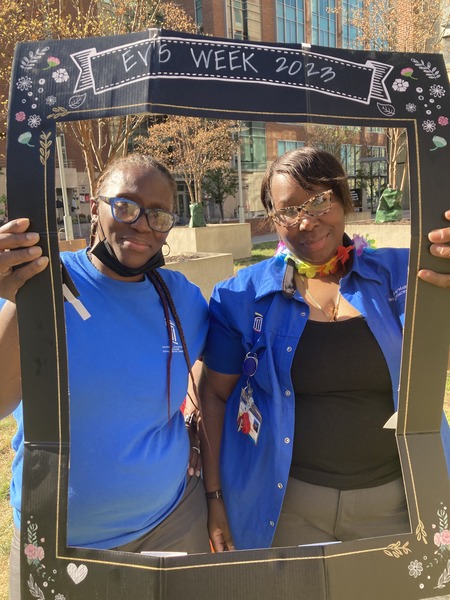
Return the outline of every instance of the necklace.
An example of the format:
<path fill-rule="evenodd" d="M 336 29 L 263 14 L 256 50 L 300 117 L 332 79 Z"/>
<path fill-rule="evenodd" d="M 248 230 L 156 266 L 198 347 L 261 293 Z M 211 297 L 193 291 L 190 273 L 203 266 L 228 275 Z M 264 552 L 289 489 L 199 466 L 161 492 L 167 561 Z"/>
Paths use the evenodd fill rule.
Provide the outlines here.
<path fill-rule="evenodd" d="M 322 265 L 316 265 L 303 260 L 294 255 L 285 247 L 281 249 L 278 253 L 284 255 L 284 259 L 286 262 L 290 258 L 295 264 L 295 266 L 299 274 L 308 278 L 312 278 L 317 275 L 321 277 L 336 273 L 339 269 L 344 267 L 349 258 L 349 253 L 354 248 L 353 244 L 349 246 L 339 246 L 335 255 L 326 263 Z"/>
<path fill-rule="evenodd" d="M 305 278 L 301 273 L 300 275 L 305 291 L 305 296 L 309 298 L 316 307 L 328 318 L 330 322 L 336 322 L 337 320 L 339 310 L 340 302 L 342 296 L 341 295 L 340 289 L 338 289 L 338 293 L 331 313 L 325 310 L 317 300 L 310 292 L 307 287 Z"/>

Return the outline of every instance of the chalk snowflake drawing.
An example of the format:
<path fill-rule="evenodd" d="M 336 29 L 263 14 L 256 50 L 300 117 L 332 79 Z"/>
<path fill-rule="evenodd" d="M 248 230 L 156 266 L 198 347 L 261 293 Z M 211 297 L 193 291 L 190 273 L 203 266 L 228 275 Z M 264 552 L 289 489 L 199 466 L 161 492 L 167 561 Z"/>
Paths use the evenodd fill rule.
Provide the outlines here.
<path fill-rule="evenodd" d="M 433 79 L 437 79 L 441 77 L 438 67 L 432 67 L 431 62 L 426 63 L 422 60 L 418 60 L 414 58 L 411 58 L 411 62 L 424 72 L 428 78 Z"/>
<path fill-rule="evenodd" d="M 16 83 L 16 87 L 21 91 L 27 91 L 31 89 L 33 83 L 31 78 L 27 76 L 23 76 L 18 79 Z"/>
<path fill-rule="evenodd" d="M 29 127 L 34 128 L 38 128 L 41 123 L 41 118 L 39 115 L 33 114 L 28 119 L 28 123 Z"/>
<path fill-rule="evenodd" d="M 422 123 L 423 130 L 429 133 L 430 133 L 436 130 L 436 123 L 432 120 L 428 120 L 430 119 L 426 120 Z"/>
<path fill-rule="evenodd" d="M 395 80 L 392 85 L 392 87 L 395 91 L 402 92 L 406 92 L 409 86 L 409 82 L 405 81 L 402 79 L 395 79 Z"/>
<path fill-rule="evenodd" d="M 56 83 L 61 83 L 65 82 L 69 80 L 69 75 L 66 69 L 62 68 L 61 68 L 59 69 L 58 69 L 52 73 L 52 76 Z"/>
<path fill-rule="evenodd" d="M 41 49 L 37 48 L 36 52 L 30 51 L 28 55 L 22 58 L 20 62 L 20 68 L 26 70 L 31 70 L 37 65 L 38 61 L 44 57 L 46 53 L 49 49 L 49 47 L 45 47 Z"/>
<path fill-rule="evenodd" d="M 420 576 L 423 570 L 423 566 L 421 561 L 420 563 L 417 559 L 413 561 L 412 560 L 408 566 L 409 574 L 412 577 L 416 578 Z"/>
<path fill-rule="evenodd" d="M 445 90 L 442 85 L 434 84 L 429 88 L 430 95 L 436 98 L 441 98 L 445 96 Z"/>

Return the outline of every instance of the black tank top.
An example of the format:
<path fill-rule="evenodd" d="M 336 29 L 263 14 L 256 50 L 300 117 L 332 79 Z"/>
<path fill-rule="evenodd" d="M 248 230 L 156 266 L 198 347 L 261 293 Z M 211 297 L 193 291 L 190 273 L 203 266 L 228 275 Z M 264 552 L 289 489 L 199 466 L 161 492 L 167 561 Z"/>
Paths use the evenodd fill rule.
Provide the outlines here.
<path fill-rule="evenodd" d="M 350 319 L 331 323 L 308 321 L 295 353 L 291 374 L 296 399 L 295 412 L 295 430 L 292 461 L 290 475 L 305 482 L 343 490 L 371 487 L 390 482 L 399 477 L 401 472 L 394 430 L 382 428 L 394 411 L 391 379 L 384 356 L 364 317 Z"/>

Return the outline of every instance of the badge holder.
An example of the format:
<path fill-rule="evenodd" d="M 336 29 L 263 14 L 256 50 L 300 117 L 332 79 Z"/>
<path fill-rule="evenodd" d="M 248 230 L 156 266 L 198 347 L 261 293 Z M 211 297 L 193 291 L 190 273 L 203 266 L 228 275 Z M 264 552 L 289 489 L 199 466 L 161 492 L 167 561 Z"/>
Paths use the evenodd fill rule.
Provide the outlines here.
<path fill-rule="evenodd" d="M 238 415 L 237 419 L 238 431 L 248 436 L 256 446 L 260 432 L 262 421 L 262 416 L 253 399 L 253 390 L 250 383 L 250 378 L 254 376 L 258 367 L 258 359 L 256 354 L 252 353 L 247 353 L 243 363 L 243 371 L 247 378 L 246 385 L 242 387 Z"/>

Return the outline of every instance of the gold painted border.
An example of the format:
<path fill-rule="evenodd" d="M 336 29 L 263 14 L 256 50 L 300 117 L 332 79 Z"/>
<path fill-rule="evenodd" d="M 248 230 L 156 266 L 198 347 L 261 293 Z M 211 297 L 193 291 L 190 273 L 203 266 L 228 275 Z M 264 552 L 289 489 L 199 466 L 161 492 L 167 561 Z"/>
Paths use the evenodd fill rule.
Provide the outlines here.
<path fill-rule="evenodd" d="M 306 560 L 324 560 L 354 555 L 365 554 L 389 550 L 389 546 L 380 546 L 358 550 L 314 556 L 255 559 L 249 560 L 241 560 L 208 564 L 184 565 L 172 567 L 168 566 L 160 566 L 140 565 L 119 561 L 96 559 L 84 557 L 65 556 L 58 553 L 60 504 L 61 500 L 60 485 L 62 477 L 62 448 L 61 399 L 59 363 L 60 352 L 58 343 L 56 317 L 56 300 L 54 290 L 54 281 L 52 276 L 52 297 L 55 316 L 55 337 L 57 341 L 55 350 L 58 363 L 58 375 L 59 439 L 58 481 L 55 537 L 56 549 L 55 557 L 60 560 L 99 564 L 152 571 L 178 571 L 207 568 L 226 567 L 241 565 L 249 565 L 305 561 Z M 248 114 L 252 116 L 275 116 L 279 117 L 273 122 L 283 122 L 283 117 L 307 117 L 307 121 L 297 121 L 301 123 L 311 123 L 315 118 L 348 121 L 364 121 L 368 123 L 381 121 L 386 125 L 386 117 L 360 117 L 327 115 L 310 113 L 275 113 L 251 111 L 240 111 L 224 109 L 201 108 L 181 105 L 167 104 L 156 104 L 146 103 L 109 107 L 93 110 L 68 111 L 62 116 L 69 115 L 100 112 L 104 114 L 107 110 L 115 111 L 146 106 L 152 108 L 188 109 L 197 112 L 207 112 L 211 111 L 229 114 Z M 404 436 L 408 468 L 411 481 L 413 499 L 416 510 L 418 523 L 417 528 L 423 527 L 420 517 L 419 506 L 406 433 L 406 426 L 408 418 L 410 379 L 412 352 L 410 347 L 408 356 L 407 387 L 404 428 L 401 432 Z M 418 250 L 420 255 L 422 247 L 422 217 L 421 172 L 417 120 L 412 118 L 395 119 L 397 123 L 413 124 L 415 141 L 417 168 L 417 186 L 418 196 L 420 239 Z M 413 297 L 412 336 L 413 340 L 417 300 L 417 285 Z M 405 554 L 411 551 L 407 546 L 415 532 L 411 532 L 401 535 L 408 538 L 403 546 Z M 47 235 L 49 232 L 47 205 L 47 189 L 45 189 Z M 409 497 L 410 493 L 405 493 L 409 508 Z M 92 552 L 92 549 L 78 548 L 83 551 Z M 402 362 L 404 359 L 404 350 L 402 346 Z M 58 119 L 57 114 L 48 117 Z M 353 544 L 353 542 L 340 542 Z M 75 118 L 69 120 L 79 120 Z"/>

